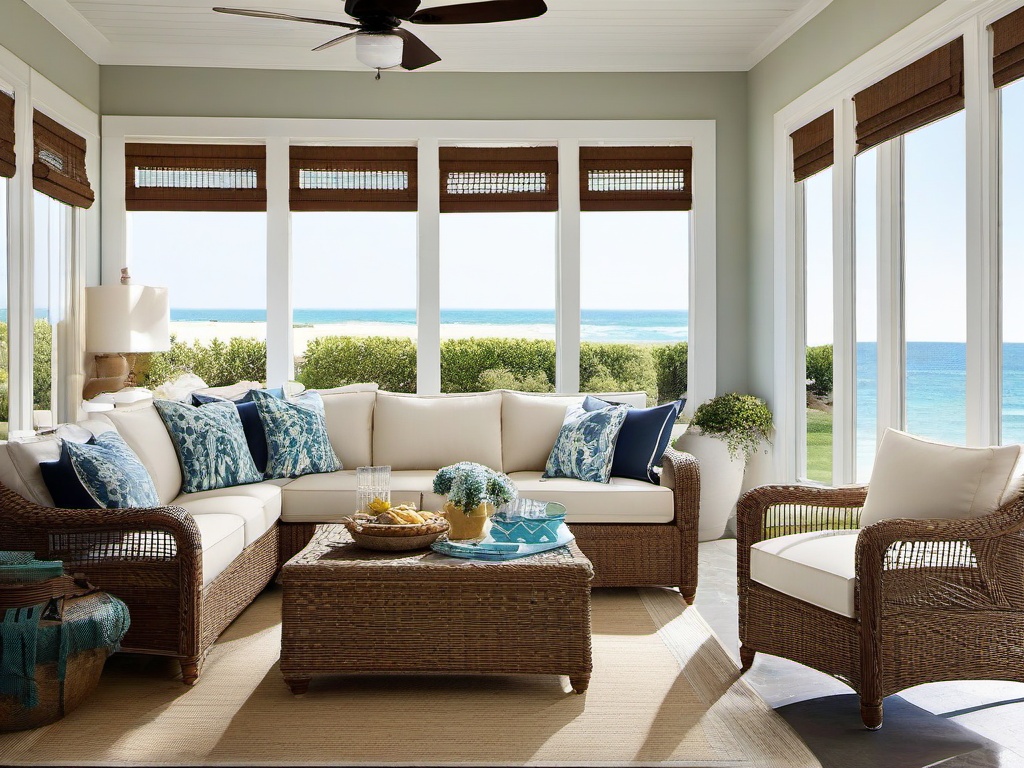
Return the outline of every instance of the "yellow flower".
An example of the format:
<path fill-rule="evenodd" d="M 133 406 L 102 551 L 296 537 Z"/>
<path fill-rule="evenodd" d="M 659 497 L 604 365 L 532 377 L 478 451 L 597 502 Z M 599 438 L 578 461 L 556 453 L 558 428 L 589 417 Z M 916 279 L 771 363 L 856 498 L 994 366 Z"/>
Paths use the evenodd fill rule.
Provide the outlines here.
<path fill-rule="evenodd" d="M 370 511 L 377 514 L 380 514 L 387 511 L 391 508 L 390 502 L 376 497 L 368 506 Z"/>

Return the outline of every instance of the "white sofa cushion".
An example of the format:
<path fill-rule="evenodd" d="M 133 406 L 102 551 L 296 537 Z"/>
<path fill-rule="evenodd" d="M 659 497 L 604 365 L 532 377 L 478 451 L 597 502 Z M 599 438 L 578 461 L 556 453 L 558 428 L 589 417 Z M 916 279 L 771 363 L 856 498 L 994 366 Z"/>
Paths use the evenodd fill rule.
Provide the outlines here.
<path fill-rule="evenodd" d="M 508 474 L 525 471 L 542 472 L 562 426 L 567 407 L 583 403 L 584 395 L 572 395 L 558 396 L 525 394 L 509 391 L 502 391 L 501 432 L 503 469 Z"/>
<path fill-rule="evenodd" d="M 55 505 L 43 478 L 39 463 L 59 460 L 61 452 L 61 439 L 67 439 L 79 442 L 85 442 L 93 435 L 97 435 L 112 428 L 109 424 L 95 421 L 85 421 L 77 425 L 69 424 L 60 426 L 54 434 L 21 438 L 9 442 L 5 452 L 7 461 L 3 462 L 6 473 L 0 473 L 0 479 L 10 488 L 29 500 L 41 505 L 51 507 Z"/>
<path fill-rule="evenodd" d="M 566 523 L 607 523 L 626 524 L 649 523 L 671 523 L 674 519 L 674 496 L 670 488 L 632 479 L 612 477 L 607 484 L 564 478 L 543 479 L 540 472 L 517 472 L 509 475 L 517 487 L 521 497 L 564 504 L 567 510 Z M 428 496 L 423 500 L 429 509 L 432 499 Z"/>
<path fill-rule="evenodd" d="M 342 463 L 342 467 L 350 469 L 371 464 L 372 434 L 376 395 L 374 390 L 361 390 L 345 391 L 319 390 L 323 402 L 328 436 L 336 455 Z"/>
<path fill-rule="evenodd" d="M 270 481 L 222 488 L 180 495 L 171 503 L 188 507 L 188 504 L 194 501 L 225 497 L 244 497 L 257 500 L 260 504 L 265 525 L 264 531 L 281 517 L 282 499 L 281 486 Z"/>
<path fill-rule="evenodd" d="M 393 470 L 435 469 L 462 461 L 477 462 L 498 471 L 502 471 L 501 392 L 491 392 L 428 396 L 378 392 L 374 414 L 373 439 L 373 464 L 390 465 Z"/>
<path fill-rule="evenodd" d="M 883 520 L 901 518 L 922 519 L 935 518 L 958 519 L 979 517 L 995 511 L 1016 480 L 1015 471 L 1021 452 L 1021 445 L 1015 445 L 975 448 L 950 445 L 931 441 L 890 429 L 884 434 L 877 453 L 861 517 L 861 525 L 865 527 Z"/>
<path fill-rule="evenodd" d="M 356 474 L 354 468 L 331 473 L 305 475 L 296 479 L 283 487 L 281 521 L 287 523 L 310 523 L 335 522 L 355 512 L 357 507 Z M 391 475 L 391 504 L 412 504 L 420 507 L 422 492 L 430 490 L 435 470 L 412 470 L 398 471 L 392 470 Z"/>
<path fill-rule="evenodd" d="M 274 523 L 267 524 L 262 503 L 257 499 L 250 496 L 224 496 L 195 499 L 185 496 L 175 500 L 174 504 L 185 508 L 193 517 L 198 518 L 205 515 L 233 515 L 241 518 L 244 524 L 244 546 L 248 546 L 258 540 Z"/>
<path fill-rule="evenodd" d="M 752 580 L 790 596 L 837 614 L 852 618 L 856 616 L 855 595 L 856 577 L 854 557 L 859 530 L 827 530 L 783 536 L 756 543 L 751 547 L 750 572 Z"/>
<path fill-rule="evenodd" d="M 243 550 L 245 546 L 245 527 L 243 517 L 233 514 L 198 514 L 193 517 L 199 530 L 202 549 L 203 587 L 209 584 L 226 569 Z"/>
<path fill-rule="evenodd" d="M 150 401 L 139 407 L 119 408 L 96 415 L 97 420 L 108 420 L 137 455 L 151 475 L 161 504 L 168 504 L 179 495 L 182 485 L 182 474 L 173 442 L 155 406 Z"/>

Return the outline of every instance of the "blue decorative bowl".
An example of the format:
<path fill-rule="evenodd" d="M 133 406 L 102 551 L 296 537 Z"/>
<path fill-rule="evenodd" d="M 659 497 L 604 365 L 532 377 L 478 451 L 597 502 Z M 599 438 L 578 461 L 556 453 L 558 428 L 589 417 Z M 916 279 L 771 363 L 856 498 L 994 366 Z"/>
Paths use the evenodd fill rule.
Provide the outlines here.
<path fill-rule="evenodd" d="M 490 538 L 495 542 L 506 543 L 538 544 L 553 542 L 558 538 L 558 531 L 564 522 L 567 510 L 561 503 L 537 501 L 528 499 L 517 499 L 516 501 L 501 507 L 491 518 Z"/>

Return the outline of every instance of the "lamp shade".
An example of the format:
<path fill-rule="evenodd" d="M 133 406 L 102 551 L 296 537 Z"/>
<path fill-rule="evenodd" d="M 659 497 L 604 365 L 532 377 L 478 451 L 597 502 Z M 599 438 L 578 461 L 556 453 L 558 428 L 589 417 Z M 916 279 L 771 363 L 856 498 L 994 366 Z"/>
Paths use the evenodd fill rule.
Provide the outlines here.
<path fill-rule="evenodd" d="M 86 288 L 87 328 L 86 346 L 90 352 L 103 354 L 126 353 L 142 353 L 164 351 L 170 349 L 168 292 L 166 288 L 130 284 L 126 285 L 114 284 Z"/>

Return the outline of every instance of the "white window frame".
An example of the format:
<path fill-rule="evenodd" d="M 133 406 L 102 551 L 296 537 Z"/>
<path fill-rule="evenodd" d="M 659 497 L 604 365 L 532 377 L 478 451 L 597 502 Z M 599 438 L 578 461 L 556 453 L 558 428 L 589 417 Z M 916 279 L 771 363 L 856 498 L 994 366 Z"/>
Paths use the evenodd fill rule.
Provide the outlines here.
<path fill-rule="evenodd" d="M 102 230 L 104 246 L 101 281 L 114 283 L 129 260 L 124 185 L 126 142 L 145 141 L 252 143 L 267 145 L 268 212 L 267 237 L 268 382 L 278 384 L 293 376 L 291 337 L 291 265 L 287 177 L 289 144 L 397 144 L 418 146 L 417 312 L 418 356 L 417 392 L 431 394 L 440 392 L 440 220 L 438 155 L 440 146 L 462 143 L 534 143 L 558 146 L 560 167 L 556 319 L 556 388 L 561 392 L 579 391 L 580 307 L 580 214 L 578 172 L 578 146 L 601 144 L 684 144 L 693 146 L 693 204 L 689 254 L 688 412 L 717 393 L 716 325 L 716 121 L 563 121 L 359 120 L 144 117 L 103 117 Z"/>
<path fill-rule="evenodd" d="M 964 37 L 966 123 L 967 379 L 967 444 L 977 446 L 1000 442 L 1001 372 L 999 193 L 999 97 L 992 85 L 991 23 L 1019 7 L 1021 0 L 994 0 L 966 5 L 958 0 L 948 0 L 775 113 L 773 130 L 775 266 L 774 410 L 777 435 L 774 453 L 774 476 L 781 481 L 798 481 L 804 465 L 803 436 L 805 387 L 803 254 L 799 188 L 793 183 L 791 132 L 831 109 L 835 111 L 835 163 L 833 171 L 833 232 L 835 289 L 835 402 L 833 428 L 833 482 L 838 485 L 856 482 L 856 387 L 854 131 L 853 95 L 956 37 Z M 878 440 L 887 427 L 905 428 L 905 348 L 903 326 L 903 138 L 879 146 L 877 210 L 878 220 Z"/>
<path fill-rule="evenodd" d="M 33 433 L 32 390 L 33 372 L 34 266 L 33 110 L 38 109 L 87 140 L 86 164 L 88 176 L 95 185 L 99 178 L 100 117 L 6 49 L 0 46 L 0 84 L 14 92 L 17 165 L 15 177 L 9 180 L 8 210 L 0 214 L 8 216 L 8 285 L 0 290 L 8 290 L 9 378 L 9 432 L 12 437 Z M 89 264 L 99 264 L 100 240 L 100 207 L 98 199 L 90 209 L 72 208 L 69 231 L 72 247 L 67 255 L 67 268 L 61 276 L 61 307 L 56 308 L 61 319 L 53 342 L 59 362 L 60 375 L 54 382 L 55 400 L 51 405 L 57 422 L 79 420 L 87 365 L 84 334 L 84 287 L 89 277 Z"/>

